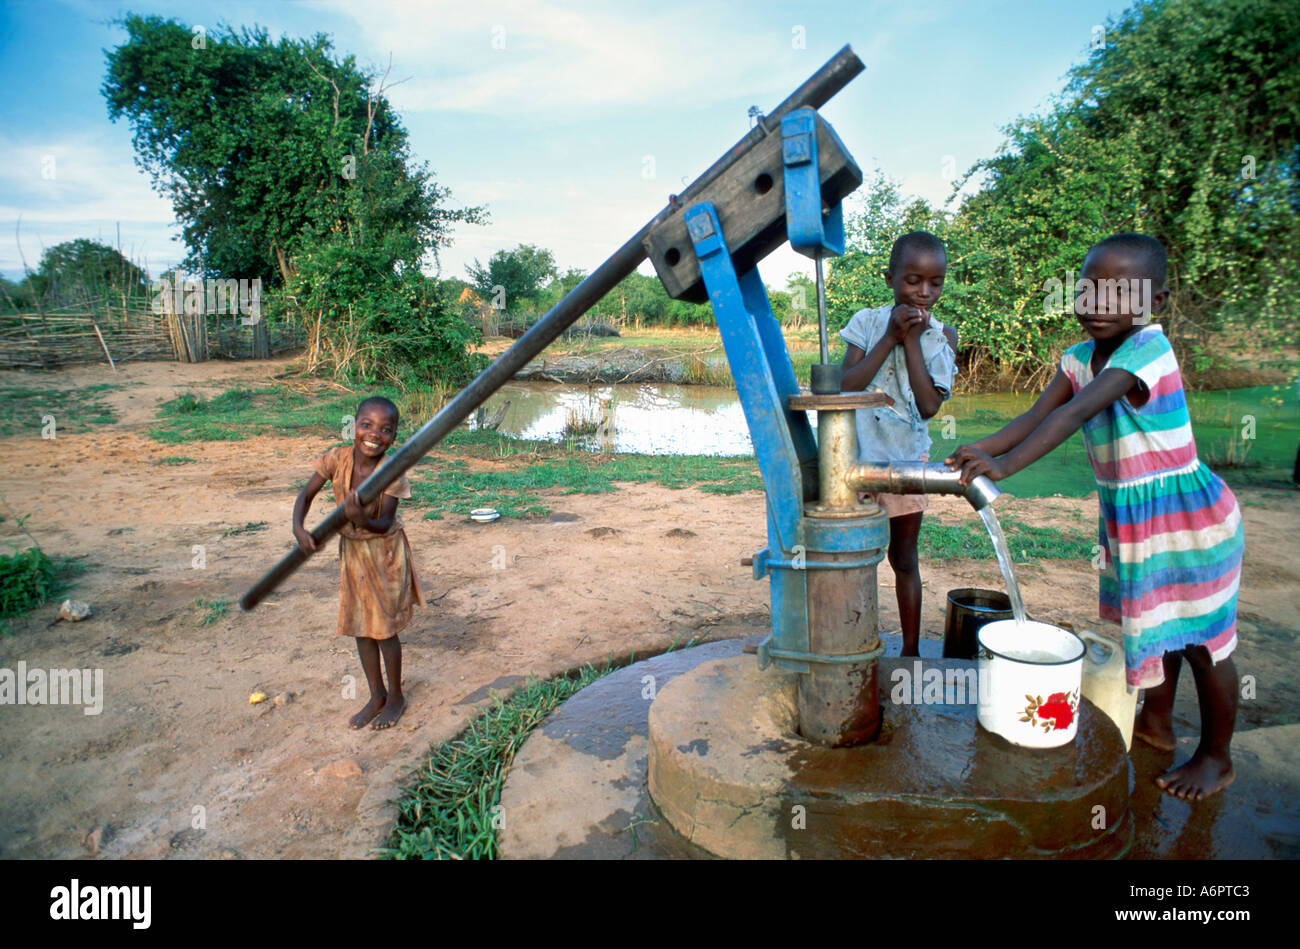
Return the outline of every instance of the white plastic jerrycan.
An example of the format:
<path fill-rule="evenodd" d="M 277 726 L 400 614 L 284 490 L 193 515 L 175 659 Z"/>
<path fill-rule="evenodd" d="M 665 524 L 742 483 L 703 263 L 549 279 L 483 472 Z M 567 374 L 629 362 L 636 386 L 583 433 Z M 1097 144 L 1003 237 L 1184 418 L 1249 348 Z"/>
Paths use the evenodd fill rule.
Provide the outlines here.
<path fill-rule="evenodd" d="M 1123 649 L 1119 645 L 1088 630 L 1080 630 L 1078 636 L 1090 645 L 1083 658 L 1081 693 L 1110 718 L 1119 728 L 1124 740 L 1126 750 L 1130 750 L 1138 692 L 1137 688 L 1130 688 L 1126 681 Z"/>

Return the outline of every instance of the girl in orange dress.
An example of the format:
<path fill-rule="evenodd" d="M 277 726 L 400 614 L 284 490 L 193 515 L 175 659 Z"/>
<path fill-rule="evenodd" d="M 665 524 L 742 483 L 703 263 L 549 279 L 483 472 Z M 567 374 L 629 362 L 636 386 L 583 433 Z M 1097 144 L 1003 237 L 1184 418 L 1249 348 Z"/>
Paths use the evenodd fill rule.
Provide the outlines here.
<path fill-rule="evenodd" d="M 401 645 L 397 634 L 409 623 L 415 604 L 426 605 L 414 572 L 410 547 L 397 512 L 398 500 L 411 498 L 409 479 L 403 474 L 369 507 L 361 508 L 355 487 L 363 483 L 377 468 L 395 439 L 400 412 L 387 398 L 373 397 L 364 400 L 356 410 L 354 444 L 331 449 L 313 460 L 314 473 L 297 498 L 293 513 L 293 533 L 304 553 L 314 553 L 317 544 L 303 525 L 303 517 L 325 482 L 332 482 L 335 497 L 342 502 L 348 520 L 340 530 L 340 595 L 338 635 L 354 636 L 370 690 L 370 701 L 349 722 L 353 729 L 370 724 L 373 729 L 389 728 L 401 717 L 405 704 L 401 688 Z M 381 655 L 389 676 L 386 688 L 380 662 Z"/>

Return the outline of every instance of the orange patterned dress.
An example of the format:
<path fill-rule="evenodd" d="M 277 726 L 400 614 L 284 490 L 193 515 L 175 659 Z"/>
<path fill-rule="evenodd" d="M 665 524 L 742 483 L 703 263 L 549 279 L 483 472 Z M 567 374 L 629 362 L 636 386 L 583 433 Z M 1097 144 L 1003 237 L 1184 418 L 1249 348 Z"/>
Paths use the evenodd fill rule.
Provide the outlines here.
<path fill-rule="evenodd" d="M 346 522 L 340 530 L 339 552 L 341 566 L 338 635 L 376 639 L 391 639 L 409 624 L 415 605 L 426 605 L 414 571 L 411 550 L 399 517 L 395 515 L 390 529 L 382 535 Z M 347 491 L 352 490 L 354 445 L 332 448 L 313 460 L 312 466 L 321 477 L 332 483 L 336 502 L 340 504 Z M 385 490 L 384 494 L 401 499 L 411 499 L 409 479 L 403 475 Z M 379 517 L 382 505 L 382 496 L 364 511 L 371 518 Z"/>

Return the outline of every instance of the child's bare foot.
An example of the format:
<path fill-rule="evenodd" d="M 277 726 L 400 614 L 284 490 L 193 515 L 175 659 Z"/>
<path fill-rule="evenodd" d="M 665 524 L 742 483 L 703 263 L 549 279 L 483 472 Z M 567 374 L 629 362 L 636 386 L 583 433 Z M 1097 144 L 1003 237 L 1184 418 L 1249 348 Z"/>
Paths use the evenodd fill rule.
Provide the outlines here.
<path fill-rule="evenodd" d="M 385 707 L 387 695 L 373 695 L 365 707 L 350 719 L 349 723 L 351 728 L 360 729 L 376 718 Z"/>
<path fill-rule="evenodd" d="M 404 695 L 396 694 L 390 694 L 381 713 L 369 727 L 376 730 L 392 727 L 400 719 L 405 707 Z"/>
<path fill-rule="evenodd" d="M 1230 759 L 1226 755 L 1220 756 L 1203 753 L 1198 749 L 1191 759 L 1181 766 L 1174 768 L 1155 778 L 1155 783 L 1168 794 L 1189 801 L 1201 800 L 1223 790 L 1235 780 L 1235 774 Z"/>
<path fill-rule="evenodd" d="M 1136 714 L 1132 737 L 1139 739 L 1149 745 L 1161 751 L 1171 752 L 1176 749 L 1176 740 L 1171 724 L 1167 719 L 1161 720 L 1153 716 L 1146 716 L 1144 708 Z"/>

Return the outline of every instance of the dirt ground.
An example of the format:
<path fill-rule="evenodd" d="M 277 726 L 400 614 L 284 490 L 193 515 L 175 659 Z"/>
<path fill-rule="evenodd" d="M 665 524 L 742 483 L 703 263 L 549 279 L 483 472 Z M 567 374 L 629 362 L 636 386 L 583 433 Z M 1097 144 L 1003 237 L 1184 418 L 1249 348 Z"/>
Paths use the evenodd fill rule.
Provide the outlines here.
<path fill-rule="evenodd" d="M 410 507 L 403 517 L 429 604 L 402 635 L 409 708 L 396 729 L 352 732 L 346 720 L 366 699 L 353 641 L 335 636 L 338 558 L 332 542 L 251 614 L 234 605 L 244 590 L 289 549 L 293 491 L 325 440 L 259 437 L 239 442 L 162 445 L 144 435 L 158 403 L 187 390 L 212 394 L 264 380 L 287 367 L 279 360 L 257 363 L 142 363 L 41 374 L 5 373 L 8 384 L 41 387 L 133 382 L 108 396 L 120 421 L 87 434 L 17 435 L 1 441 L 0 492 L 49 554 L 82 557 L 88 566 L 71 594 L 94 609 L 83 623 L 58 622 L 55 602 L 11 622 L 13 634 L 0 640 L 0 667 L 103 669 L 104 706 L 98 716 L 72 706 L 6 706 L 0 710 L 0 857 L 245 858 L 364 856 L 385 837 L 402 777 L 430 745 L 458 733 L 488 689 L 610 658 L 647 655 L 694 636 L 715 639 L 759 633 L 768 627 L 767 589 L 739 561 L 765 545 L 762 493 L 729 496 L 630 484 L 606 495 L 555 496 L 549 518 L 479 525 L 455 516 L 432 522 Z M 1300 614 L 1300 492 L 1239 491 L 1248 527 L 1238 670 L 1258 676 L 1259 699 L 1242 703 L 1238 729 L 1300 721 L 1300 687 L 1292 669 Z M 1096 578 L 1086 562 L 1040 561 L 1019 571 L 1030 614 L 1096 630 Z M 926 562 L 923 635 L 941 637 L 945 591 L 962 586 L 1001 587 L 994 562 Z M 1026 523 L 1091 528 L 1096 514 L 1093 499 L 1000 500 L 999 509 Z M 890 571 L 880 569 L 882 630 L 898 625 Z M 232 610 L 212 625 L 201 625 L 195 598 L 230 601 Z M 948 522 L 973 516 L 962 500 L 937 498 L 931 511 Z M 1182 734 L 1198 721 L 1189 683 L 1179 701 Z M 7 511 L 0 540 L 27 545 Z M 226 530 L 261 520 L 268 530 L 229 535 Z M 250 705 L 249 695 L 259 691 L 285 702 Z M 174 454 L 194 457 L 193 465 L 159 465 Z M 308 523 L 327 514 L 329 501 L 320 497 Z M 349 675 L 359 679 L 357 697 L 345 697 Z M 207 564 L 196 567 L 194 545 L 203 545 Z"/>

